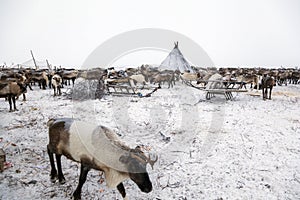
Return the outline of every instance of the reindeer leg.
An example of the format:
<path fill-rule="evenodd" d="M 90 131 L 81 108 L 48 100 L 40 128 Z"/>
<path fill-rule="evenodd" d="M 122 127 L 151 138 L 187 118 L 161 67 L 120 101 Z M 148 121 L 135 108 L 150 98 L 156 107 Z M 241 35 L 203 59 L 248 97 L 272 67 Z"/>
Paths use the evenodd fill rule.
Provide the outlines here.
<path fill-rule="evenodd" d="M 10 108 L 9 112 L 12 112 L 12 96 L 10 95 L 6 98 L 8 98 L 8 103 L 9 101 Z"/>
<path fill-rule="evenodd" d="M 59 96 L 63 93 L 61 93 L 61 89 L 59 85 L 57 89 L 58 89 L 58 94 Z"/>
<path fill-rule="evenodd" d="M 26 84 L 26 86 L 28 86 L 31 91 L 33 90 L 30 84 Z"/>
<path fill-rule="evenodd" d="M 16 97 L 12 95 L 13 96 L 11 96 L 14 107 L 14 110 L 17 111 L 19 110 L 16 108 Z"/>
<path fill-rule="evenodd" d="M 271 99 L 272 87 L 270 87 L 269 96 L 270 101 Z"/>
<path fill-rule="evenodd" d="M 74 199 L 76 200 L 81 199 L 81 191 L 82 187 L 86 180 L 88 172 L 89 172 L 90 168 L 83 163 L 81 165 L 81 169 L 80 173 L 79 182 L 77 187 L 74 193 L 73 194 Z"/>
<path fill-rule="evenodd" d="M 267 87 L 264 89 L 264 99 L 267 99 L 268 90 Z"/>
<path fill-rule="evenodd" d="M 264 90 L 265 90 L 263 86 L 262 88 L 262 92 L 263 100 L 265 100 L 265 94 Z"/>
<path fill-rule="evenodd" d="M 64 184 L 65 182 L 65 178 L 62 171 L 61 162 L 61 156 L 60 154 L 56 154 L 57 169 L 58 171 L 58 177 L 60 184 Z"/>
<path fill-rule="evenodd" d="M 118 190 L 121 194 L 124 199 L 126 199 L 126 193 L 123 183 L 121 183 L 117 185 L 117 188 Z"/>
<path fill-rule="evenodd" d="M 52 183 L 54 183 L 57 176 L 57 172 L 55 166 L 53 152 L 52 153 L 48 144 L 47 146 L 47 150 L 50 161 L 51 168 L 50 179 Z"/>
<path fill-rule="evenodd" d="M 46 80 L 44 78 L 43 85 L 43 90 L 46 90 L 47 84 Z"/>

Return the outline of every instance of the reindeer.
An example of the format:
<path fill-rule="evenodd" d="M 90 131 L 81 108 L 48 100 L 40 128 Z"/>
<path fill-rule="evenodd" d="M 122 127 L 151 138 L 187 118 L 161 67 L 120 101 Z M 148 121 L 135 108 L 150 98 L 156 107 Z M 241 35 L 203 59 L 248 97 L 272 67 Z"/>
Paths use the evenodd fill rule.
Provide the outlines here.
<path fill-rule="evenodd" d="M 54 90 L 54 96 L 59 95 L 59 96 L 61 95 L 61 91 L 62 83 L 63 82 L 61 77 L 57 74 L 56 74 L 52 76 L 51 83 Z"/>
<path fill-rule="evenodd" d="M 165 82 L 169 83 L 168 84 L 168 88 L 173 87 L 175 81 L 174 80 L 174 73 L 162 73 L 158 74 L 154 77 L 152 82 L 155 84 L 156 83 L 158 83 L 159 87 L 161 87 L 161 84 Z"/>
<path fill-rule="evenodd" d="M 261 79 L 261 84 L 263 99 L 264 100 L 268 99 L 271 100 L 271 95 L 273 86 L 275 86 L 275 80 L 274 78 L 269 76 L 266 74 L 264 74 L 262 80 Z M 269 98 L 267 97 L 268 95 L 268 87 L 269 89 Z"/>
<path fill-rule="evenodd" d="M 27 92 L 26 87 L 22 84 L 18 82 L 2 82 L 4 81 L 0 82 L 0 98 L 8 98 L 8 103 L 9 101 L 10 108 L 9 112 L 12 112 L 12 104 L 13 102 L 14 110 L 18 110 L 16 107 L 16 97 L 17 97 L 22 94 Z"/>
<path fill-rule="evenodd" d="M 78 74 L 78 70 L 72 69 L 60 69 L 62 70 L 58 70 L 58 72 L 57 72 L 60 76 L 62 80 L 62 83 L 67 86 L 68 85 L 70 85 L 70 80 L 72 80 L 72 83 L 73 87 L 75 83 L 75 79 L 76 79 Z"/>
<path fill-rule="evenodd" d="M 47 123 L 49 130 L 49 143 L 47 147 L 48 154 L 50 159 L 51 169 L 50 177 L 52 182 L 55 182 L 57 178 L 61 184 L 65 183 L 65 178 L 62 171 L 61 164 L 61 156 L 63 155 L 72 160 L 81 163 L 81 168 L 78 186 L 73 194 L 74 200 L 81 199 L 81 189 L 86 180 L 87 175 L 90 169 L 100 170 L 104 172 L 108 187 L 117 187 L 123 198 L 126 199 L 126 193 L 122 182 L 129 178 L 136 183 L 142 192 L 148 193 L 152 191 L 152 184 L 145 166 L 149 163 L 152 167 L 158 158 L 152 160 L 144 154 L 139 146 L 134 149 L 132 149 L 118 139 L 116 134 L 108 128 L 103 126 L 97 126 L 78 121 L 68 118 L 61 118 L 59 119 L 50 119 Z M 55 166 L 53 153 L 56 155 L 57 171 Z"/>

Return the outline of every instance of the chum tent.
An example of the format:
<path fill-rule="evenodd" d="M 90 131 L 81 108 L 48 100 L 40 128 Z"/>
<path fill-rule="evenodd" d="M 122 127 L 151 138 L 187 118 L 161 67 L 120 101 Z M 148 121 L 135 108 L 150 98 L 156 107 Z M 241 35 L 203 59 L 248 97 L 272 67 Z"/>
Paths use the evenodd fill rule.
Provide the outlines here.
<path fill-rule="evenodd" d="M 31 59 L 19 65 L 25 68 L 34 68 L 34 69 L 36 68 L 34 63 L 33 59 Z M 35 61 L 38 69 L 49 69 L 46 61 L 36 61 L 38 60 Z"/>
<path fill-rule="evenodd" d="M 18 68 L 27 68 L 36 69 L 35 64 L 33 60 L 34 59 L 31 59 L 27 61 L 22 63 L 23 64 L 16 64 L 11 67 L 15 68 L 13 67 Z M 38 61 L 36 60 L 37 69 L 49 69 L 48 65 L 46 61 Z M 51 70 L 51 66 L 50 64 L 50 68 Z"/>
<path fill-rule="evenodd" d="M 178 47 L 178 42 L 175 43 L 175 46 L 171 52 L 169 54 L 163 61 L 160 65 L 159 68 L 159 69 L 178 70 L 181 72 L 188 71 L 193 72 L 193 70 L 190 65 L 184 57 Z"/>

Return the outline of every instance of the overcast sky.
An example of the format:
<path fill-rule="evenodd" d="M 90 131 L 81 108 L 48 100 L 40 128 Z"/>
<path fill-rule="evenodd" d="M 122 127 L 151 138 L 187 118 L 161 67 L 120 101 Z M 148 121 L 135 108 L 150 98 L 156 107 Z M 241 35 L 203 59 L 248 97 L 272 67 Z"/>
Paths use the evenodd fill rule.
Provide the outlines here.
<path fill-rule="evenodd" d="M 202 47 L 217 66 L 241 66 L 245 65 L 256 66 L 299 66 L 300 62 L 300 0 L 209 0 L 205 1 L 193 0 L 184 1 L 180 0 L 153 0 L 149 1 L 137 0 L 84 1 L 64 0 L 53 0 L 49 1 L 33 0 L 20 1 L 16 0 L 0 0 L 0 66 L 5 62 L 9 65 L 13 63 L 22 63 L 31 58 L 30 51 L 32 49 L 37 60 L 43 60 L 48 59 L 53 65 L 74 66 L 80 66 L 94 49 L 110 38 L 123 32 L 143 28 L 160 28 L 175 31 L 189 37 Z M 138 56 L 136 61 L 132 55 L 125 61 L 124 65 L 130 64 L 135 65 L 141 62 L 160 63 L 167 54 L 162 52 L 148 57 Z M 170 44 L 170 51 L 174 45 Z"/>

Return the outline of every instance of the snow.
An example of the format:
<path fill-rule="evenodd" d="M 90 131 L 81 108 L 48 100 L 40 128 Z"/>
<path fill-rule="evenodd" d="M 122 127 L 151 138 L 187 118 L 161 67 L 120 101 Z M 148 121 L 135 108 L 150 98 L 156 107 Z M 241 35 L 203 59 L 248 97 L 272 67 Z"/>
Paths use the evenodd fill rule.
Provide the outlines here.
<path fill-rule="evenodd" d="M 151 154 L 155 153 L 160 157 L 153 170 L 148 165 L 148 171 L 153 184 L 153 192 L 146 194 L 141 192 L 131 180 L 125 181 L 124 185 L 129 199 L 300 199 L 300 120 L 299 110 L 300 94 L 300 85 L 276 86 L 273 92 L 273 100 L 264 101 L 255 91 L 237 94 L 233 101 L 225 101 L 222 95 L 207 101 L 203 92 L 178 83 L 173 89 L 161 88 L 149 98 L 106 96 L 104 100 L 86 100 L 82 101 L 69 99 L 65 96 L 53 97 L 53 90 L 41 90 L 36 87 L 27 93 L 27 101 L 23 102 L 21 97 L 17 104 L 18 111 L 10 113 L 8 103 L 1 99 L 0 104 L 1 119 L 0 124 L 0 147 L 5 149 L 7 161 L 12 163 L 13 167 L 7 169 L 0 173 L 0 199 L 70 199 L 77 185 L 79 176 L 79 164 L 64 158 L 62 160 L 63 171 L 67 182 L 63 185 L 50 182 L 50 165 L 46 149 L 48 141 L 47 124 L 48 119 L 55 117 L 72 117 L 91 123 L 101 124 L 110 127 L 119 135 L 120 139 L 132 147 L 139 145 L 145 145 Z M 123 199 L 117 190 L 107 188 L 105 181 L 101 183 L 100 171 L 91 170 L 82 190 L 82 199 Z"/>

